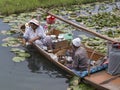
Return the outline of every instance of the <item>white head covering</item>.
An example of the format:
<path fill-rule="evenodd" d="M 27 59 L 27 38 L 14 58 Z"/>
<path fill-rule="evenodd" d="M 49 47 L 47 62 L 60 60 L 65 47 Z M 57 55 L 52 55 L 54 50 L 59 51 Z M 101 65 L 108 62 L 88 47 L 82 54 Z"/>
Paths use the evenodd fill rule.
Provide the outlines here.
<path fill-rule="evenodd" d="M 38 26 L 39 26 L 39 21 L 35 20 L 37 19 L 33 19 L 29 21 L 29 23 L 33 23 Z"/>
<path fill-rule="evenodd" d="M 81 44 L 81 39 L 80 38 L 76 38 L 72 40 L 72 44 L 77 47 L 79 47 Z"/>

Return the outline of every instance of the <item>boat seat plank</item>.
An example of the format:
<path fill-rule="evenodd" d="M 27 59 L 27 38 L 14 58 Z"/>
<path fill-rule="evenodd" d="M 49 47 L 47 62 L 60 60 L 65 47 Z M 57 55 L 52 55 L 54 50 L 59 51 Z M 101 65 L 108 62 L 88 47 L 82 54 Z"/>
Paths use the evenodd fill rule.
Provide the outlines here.
<path fill-rule="evenodd" d="M 105 72 L 107 71 L 104 70 L 99 72 L 89 75 L 91 76 L 89 76 L 85 77 L 86 80 L 94 82 L 98 84 L 99 84 L 115 76 L 112 76 Z"/>
<path fill-rule="evenodd" d="M 111 90 L 120 90 L 120 77 L 117 78 L 113 80 L 108 83 L 102 85 L 102 86 L 107 88 Z"/>
<path fill-rule="evenodd" d="M 94 83 L 99 85 L 110 90 L 120 90 L 120 77 L 118 76 L 113 76 L 107 73 L 106 72 L 105 70 L 103 71 L 92 74 L 91 75 L 84 78 L 86 80 L 90 82 L 94 82 Z M 105 82 L 107 83 L 104 83 Z"/>

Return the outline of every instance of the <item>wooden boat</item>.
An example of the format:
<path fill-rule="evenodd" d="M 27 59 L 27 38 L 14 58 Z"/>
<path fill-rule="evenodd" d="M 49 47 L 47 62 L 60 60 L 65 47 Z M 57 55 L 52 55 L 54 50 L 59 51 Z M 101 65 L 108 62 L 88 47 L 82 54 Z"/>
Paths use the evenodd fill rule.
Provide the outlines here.
<path fill-rule="evenodd" d="M 86 83 L 90 84 L 97 88 L 99 90 L 120 90 L 120 77 L 118 76 L 112 76 L 108 74 L 107 73 L 105 70 L 103 70 L 98 72 L 88 75 L 90 76 L 85 76 L 82 80 Z M 50 61 L 63 70 L 72 76 L 77 75 L 75 76 L 79 76 L 74 72 L 72 72 L 74 71 L 68 68 L 53 57 L 54 53 L 58 52 L 57 53 L 60 51 L 58 50 L 64 50 L 68 47 L 64 47 L 69 43 L 65 43 L 65 44 L 64 46 L 62 42 L 62 45 L 57 48 L 58 49 L 53 51 L 55 52 L 53 53 L 50 53 L 41 48 L 39 48 L 41 47 L 35 44 L 32 45 L 36 48 L 37 48 L 37 49 L 40 53 L 42 55 L 46 57 L 48 61 L 49 60 Z M 91 59 L 96 61 L 103 57 L 104 57 L 104 55 L 93 50 L 89 48 L 86 48 L 89 58 L 91 58 Z M 53 32 L 51 32 L 57 35 L 60 33 L 57 31 Z M 61 44 L 60 42 L 59 44 Z M 93 53 L 94 51 L 94 55 Z M 92 58 L 91 56 L 92 54 Z"/>
<path fill-rule="evenodd" d="M 83 80 L 87 83 L 91 84 L 92 85 L 98 89 L 101 90 L 120 90 L 120 75 L 113 76 L 109 74 L 108 74 L 106 70 L 103 70 L 92 74 L 89 76 L 84 77 Z M 50 15 L 51 15 L 62 21 L 63 21 L 77 28 L 79 29 L 77 30 L 82 30 L 89 33 L 94 35 L 98 37 L 106 40 L 112 42 L 119 42 L 113 39 L 102 35 L 98 33 L 88 29 L 89 28 L 86 28 L 82 26 L 76 24 L 70 21 L 56 15 L 55 15 L 48 11 L 47 13 Z M 97 60 L 99 59 L 95 57 L 100 57 L 98 58 L 102 57 L 101 54 L 95 52 L 94 56 L 90 59 Z M 86 48 L 89 56 L 90 57 L 93 51 L 93 50 Z M 60 66 L 59 63 L 58 66 Z M 70 74 L 72 74 L 71 72 Z M 69 72 L 69 69 L 68 70 Z"/>
<path fill-rule="evenodd" d="M 98 72 L 96 72 L 84 77 L 83 80 L 84 82 L 92 85 L 98 89 L 96 90 L 120 90 L 120 75 L 114 76 L 113 76 L 109 74 L 108 74 L 106 70 L 101 70 Z M 46 57 L 47 59 L 48 60 L 55 64 L 55 65 L 59 67 L 63 70 L 68 73 L 72 76 L 76 75 L 77 76 L 78 76 L 75 72 L 64 65 L 57 60 L 52 56 L 51 55 L 51 53 L 49 53 L 43 49 L 38 46 L 39 45 L 33 44 L 34 47 L 38 49 L 37 50 L 41 53 L 40 54 Z M 61 20 L 70 24 L 72 24 L 78 28 L 82 29 L 99 37 L 107 40 L 110 41 L 114 42 L 115 40 L 112 39 L 104 36 L 101 36 L 100 34 L 90 31 L 89 30 L 79 26 L 79 25 L 74 24 L 75 23 L 68 22 L 68 21 L 63 19 L 63 18 L 56 16 L 50 13 L 47 14 L 50 14 Z M 96 61 L 99 60 L 99 59 L 104 57 L 104 55 L 93 50 L 88 48 L 86 48 L 89 58 Z M 52 54 L 53 55 L 61 49 L 64 49 L 69 48 L 65 46 L 67 45 L 62 45 L 62 43 L 60 47 L 58 43 L 59 48 L 54 50 L 54 52 Z M 58 35 L 59 33 L 57 32 L 56 34 Z M 94 55 L 93 53 L 94 51 Z M 91 56 L 92 54 L 92 58 Z M 65 47 L 62 47 L 63 46 Z"/>

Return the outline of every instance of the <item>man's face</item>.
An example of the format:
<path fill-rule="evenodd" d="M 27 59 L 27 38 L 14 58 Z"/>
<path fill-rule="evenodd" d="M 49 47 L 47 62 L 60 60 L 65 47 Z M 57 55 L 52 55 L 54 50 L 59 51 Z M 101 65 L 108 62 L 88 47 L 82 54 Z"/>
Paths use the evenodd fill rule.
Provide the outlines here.
<path fill-rule="evenodd" d="M 30 21 L 30 25 L 33 30 L 37 29 L 38 26 L 35 24 L 31 22 Z"/>

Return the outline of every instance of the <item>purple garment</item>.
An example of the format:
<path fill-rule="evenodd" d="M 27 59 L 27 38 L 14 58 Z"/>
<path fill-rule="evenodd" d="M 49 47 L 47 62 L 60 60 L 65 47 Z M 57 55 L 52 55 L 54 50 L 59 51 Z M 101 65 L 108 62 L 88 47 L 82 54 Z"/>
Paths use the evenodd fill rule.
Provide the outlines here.
<path fill-rule="evenodd" d="M 73 66 L 72 67 L 81 71 L 87 70 L 88 64 L 88 58 L 86 50 L 82 47 L 79 47 L 77 50 L 73 51 Z"/>

